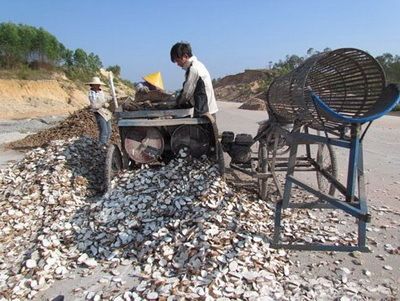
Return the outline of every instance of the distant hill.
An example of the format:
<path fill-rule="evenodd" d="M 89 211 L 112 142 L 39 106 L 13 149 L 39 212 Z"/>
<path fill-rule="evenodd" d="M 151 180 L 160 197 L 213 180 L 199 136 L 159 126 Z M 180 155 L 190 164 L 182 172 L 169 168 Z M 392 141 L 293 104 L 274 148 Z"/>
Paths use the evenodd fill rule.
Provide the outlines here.
<path fill-rule="evenodd" d="M 269 84 L 275 76 L 275 72 L 273 70 L 261 69 L 246 69 L 245 71 L 234 75 L 229 75 L 217 80 L 214 80 L 214 88 L 217 100 L 221 101 L 238 102 L 244 103 L 240 108 L 252 110 L 265 110 L 265 93 Z"/>
<path fill-rule="evenodd" d="M 75 81 L 68 79 L 63 72 L 40 71 L 40 76 L 28 76 L 27 79 L 18 79 L 20 70 L 8 71 L 0 71 L 0 104 L 2 109 L 0 111 L 0 119 L 19 119 L 55 115 L 66 115 L 82 108 L 89 104 L 87 99 L 88 87 L 82 81 Z M 129 86 L 124 84 L 120 79 L 116 78 L 114 82 L 117 96 L 118 98 L 128 96 L 134 94 L 134 90 Z M 108 83 L 105 71 L 100 69 L 99 75 L 105 83 Z M 106 94 L 111 94 L 107 85 L 103 89 Z"/>
<path fill-rule="evenodd" d="M 214 88 L 216 96 L 219 101 L 245 102 L 255 97 L 258 98 L 264 98 L 263 94 L 265 93 L 268 86 L 274 77 L 274 73 L 272 70 L 260 69 L 252 70 L 248 69 L 243 72 L 233 75 L 229 75 L 222 78 L 214 81 Z"/>

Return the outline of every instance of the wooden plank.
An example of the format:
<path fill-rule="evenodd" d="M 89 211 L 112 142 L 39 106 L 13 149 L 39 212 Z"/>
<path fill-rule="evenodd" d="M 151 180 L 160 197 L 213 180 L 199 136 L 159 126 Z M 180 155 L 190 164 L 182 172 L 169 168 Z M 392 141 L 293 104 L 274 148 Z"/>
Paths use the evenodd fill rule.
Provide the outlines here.
<path fill-rule="evenodd" d="M 184 109 L 162 110 L 146 110 L 132 111 L 128 111 L 120 112 L 116 113 L 117 117 L 121 119 L 140 118 L 164 117 L 168 116 L 177 117 L 181 117 L 192 116 L 194 111 L 193 107 L 188 109 Z"/>
<path fill-rule="evenodd" d="M 186 125 L 206 124 L 210 122 L 206 119 L 200 118 L 178 118 L 174 119 L 120 119 L 118 122 L 118 126 L 121 127 L 142 126 L 146 127 L 161 126 Z"/>

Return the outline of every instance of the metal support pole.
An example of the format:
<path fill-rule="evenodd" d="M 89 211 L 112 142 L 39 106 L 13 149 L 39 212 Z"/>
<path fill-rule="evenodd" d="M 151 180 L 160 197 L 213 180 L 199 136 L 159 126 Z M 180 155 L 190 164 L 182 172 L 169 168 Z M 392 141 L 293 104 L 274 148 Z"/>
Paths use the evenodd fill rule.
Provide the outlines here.
<path fill-rule="evenodd" d="M 346 201 L 352 202 L 354 199 L 356 184 L 357 175 L 360 151 L 360 141 L 359 136 L 361 128 L 360 124 L 353 124 L 351 127 L 351 142 L 349 158 L 348 167 L 347 187 L 346 194 Z"/>
<path fill-rule="evenodd" d="M 367 201 L 366 194 L 364 177 L 363 154 L 363 150 L 362 143 L 360 140 L 359 148 L 359 152 L 358 173 L 358 183 L 359 197 L 359 201 L 360 211 L 367 215 L 368 215 Z M 358 219 L 358 246 L 361 247 L 365 247 L 366 243 L 366 223 L 365 219 Z"/>
<path fill-rule="evenodd" d="M 279 200 L 276 204 L 275 212 L 274 229 L 273 242 L 272 244 L 276 246 L 280 245 L 279 244 L 280 236 L 281 224 L 282 206 L 282 200 Z"/>
<path fill-rule="evenodd" d="M 283 208 L 288 208 L 289 200 L 291 196 L 292 182 L 290 179 L 291 176 L 293 176 L 295 168 L 297 156 L 298 144 L 296 140 L 293 140 L 293 142 L 290 147 L 290 152 L 288 166 L 286 177 L 285 188 L 284 186 L 283 203 Z M 296 132 L 300 132 L 300 128 L 296 126 L 296 124 L 295 123 L 294 127 L 296 130 Z"/>
<path fill-rule="evenodd" d="M 305 145 L 306 149 L 306 157 L 309 159 L 311 159 L 311 149 L 310 144 L 307 144 Z M 308 134 L 309 134 L 309 130 L 307 126 L 305 126 L 304 129 L 305 133 Z"/>

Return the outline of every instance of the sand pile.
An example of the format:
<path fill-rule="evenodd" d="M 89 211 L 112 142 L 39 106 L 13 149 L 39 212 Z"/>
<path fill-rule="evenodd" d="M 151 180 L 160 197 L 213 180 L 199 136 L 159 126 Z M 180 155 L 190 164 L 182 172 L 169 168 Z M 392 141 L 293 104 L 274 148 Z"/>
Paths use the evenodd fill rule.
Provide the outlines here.
<path fill-rule="evenodd" d="M 233 75 L 229 75 L 223 78 L 216 80 L 215 84 L 213 84 L 216 98 L 221 101 L 246 102 L 251 99 L 258 96 L 259 93 L 265 93 L 267 89 L 267 84 L 276 76 L 271 70 L 261 69 L 259 70 L 245 70 L 244 72 Z"/>
<path fill-rule="evenodd" d="M 238 108 L 248 110 L 265 111 L 266 109 L 266 104 L 264 100 L 255 97 L 250 99 L 244 103 Z"/>

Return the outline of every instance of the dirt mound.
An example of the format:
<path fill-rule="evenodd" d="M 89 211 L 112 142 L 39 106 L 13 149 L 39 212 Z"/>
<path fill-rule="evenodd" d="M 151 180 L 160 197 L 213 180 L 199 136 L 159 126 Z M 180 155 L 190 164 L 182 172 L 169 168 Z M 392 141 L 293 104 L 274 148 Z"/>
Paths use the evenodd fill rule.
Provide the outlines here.
<path fill-rule="evenodd" d="M 267 85 L 272 79 L 275 75 L 269 70 L 260 69 L 262 70 L 245 70 L 244 72 L 233 75 L 229 75 L 223 78 L 218 80 L 214 85 L 215 94 L 217 99 L 222 101 L 245 102 L 250 99 L 256 97 L 256 95 L 261 93 L 265 93 L 268 85 Z"/>
<path fill-rule="evenodd" d="M 0 75 L 7 76 L 6 79 L 0 77 L 0 102 L 1 106 L 0 115 L 0 119 L 8 120 L 11 119 L 19 119 L 39 117 L 54 115 L 66 115 L 75 111 L 83 108 L 88 105 L 87 93 L 89 88 L 81 82 L 75 82 L 68 79 L 64 73 L 57 73 L 55 72 L 46 74 L 47 79 L 33 80 L 21 80 L 13 78 L 12 73 L 6 75 L 3 71 Z M 117 96 L 124 97 L 134 94 L 134 89 L 125 85 L 120 79 L 116 78 L 114 82 Z M 110 90 L 108 86 L 108 81 L 104 80 L 107 84 L 104 88 L 105 95 L 110 95 Z"/>
<path fill-rule="evenodd" d="M 264 100 L 259 98 L 251 98 L 240 106 L 239 108 L 242 109 L 249 110 L 262 111 L 266 111 L 266 104 Z"/>
<path fill-rule="evenodd" d="M 98 131 L 96 121 L 94 115 L 88 107 L 87 107 L 73 113 L 63 121 L 56 126 L 25 137 L 25 138 L 10 143 L 5 147 L 15 149 L 26 149 L 38 147 L 42 147 L 48 144 L 53 140 L 65 140 L 74 137 L 88 136 L 97 139 L 98 135 Z M 113 132 L 111 141 L 115 143 L 119 142 L 119 138 L 118 127 L 113 123 Z"/>
<path fill-rule="evenodd" d="M 264 78 L 270 72 L 267 70 L 262 69 L 258 70 L 254 70 L 246 69 L 245 71 L 234 75 L 229 75 L 222 78 L 217 81 L 214 88 L 218 88 L 230 85 L 247 84 Z"/>
<path fill-rule="evenodd" d="M 78 88 L 74 83 L 67 80 L 20 80 L 0 79 L 0 101 L 2 109 L 0 113 L 0 119 L 18 119 L 54 115 L 64 115 L 70 113 L 87 105 L 87 97 L 86 93 Z"/>

